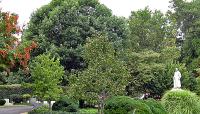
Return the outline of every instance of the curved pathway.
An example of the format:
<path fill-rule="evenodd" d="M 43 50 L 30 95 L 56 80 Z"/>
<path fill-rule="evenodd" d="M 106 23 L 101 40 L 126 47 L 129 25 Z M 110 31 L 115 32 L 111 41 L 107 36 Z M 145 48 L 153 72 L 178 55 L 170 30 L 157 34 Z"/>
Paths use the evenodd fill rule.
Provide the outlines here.
<path fill-rule="evenodd" d="M 8 107 L 0 107 L 0 114 L 20 114 L 31 111 L 33 108 L 33 106 L 10 106 Z"/>

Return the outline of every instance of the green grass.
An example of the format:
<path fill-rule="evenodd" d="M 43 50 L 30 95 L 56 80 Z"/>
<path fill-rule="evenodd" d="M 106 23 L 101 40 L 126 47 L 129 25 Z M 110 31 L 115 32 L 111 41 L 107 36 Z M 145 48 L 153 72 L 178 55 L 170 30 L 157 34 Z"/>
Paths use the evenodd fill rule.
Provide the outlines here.
<path fill-rule="evenodd" d="M 98 109 L 92 108 L 89 108 L 85 109 L 81 109 L 79 110 L 80 114 L 97 114 L 98 113 Z"/>
<path fill-rule="evenodd" d="M 70 112 L 56 111 L 50 111 L 49 113 L 48 108 L 45 112 L 44 110 L 42 111 L 35 111 L 37 112 L 33 111 L 29 112 L 29 114 L 98 114 L 98 109 L 92 108 L 83 108 L 85 109 L 81 109 L 77 112 Z"/>

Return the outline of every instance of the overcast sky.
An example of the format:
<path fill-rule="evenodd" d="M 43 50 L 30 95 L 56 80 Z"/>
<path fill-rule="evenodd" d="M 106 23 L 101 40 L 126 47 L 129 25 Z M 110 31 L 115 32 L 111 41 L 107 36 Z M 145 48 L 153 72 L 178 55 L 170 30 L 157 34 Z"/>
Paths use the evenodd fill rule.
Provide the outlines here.
<path fill-rule="evenodd" d="M 171 0 L 99 0 L 100 2 L 104 4 L 113 11 L 113 14 L 120 16 L 128 17 L 129 16 L 131 11 L 146 8 L 144 7 L 149 6 L 149 8 L 153 10 L 157 9 L 163 11 L 161 12 L 165 12 L 169 9 L 168 6 L 170 5 L 169 2 Z M 30 15 L 30 14 L 38 8 L 39 8 L 43 5 L 47 4 L 52 0 L 0 0 L 1 1 L 0 5 L 0 9 L 1 7 L 3 11 L 8 11 L 13 12 L 19 14 L 19 24 L 21 25 L 28 22 Z"/>

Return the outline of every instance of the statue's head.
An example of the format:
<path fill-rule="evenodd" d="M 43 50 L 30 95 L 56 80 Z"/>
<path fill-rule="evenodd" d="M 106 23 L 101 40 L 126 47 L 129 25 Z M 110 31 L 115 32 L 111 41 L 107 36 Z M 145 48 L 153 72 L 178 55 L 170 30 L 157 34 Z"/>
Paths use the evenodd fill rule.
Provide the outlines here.
<path fill-rule="evenodd" d="M 175 71 L 178 71 L 178 68 L 175 68 Z"/>

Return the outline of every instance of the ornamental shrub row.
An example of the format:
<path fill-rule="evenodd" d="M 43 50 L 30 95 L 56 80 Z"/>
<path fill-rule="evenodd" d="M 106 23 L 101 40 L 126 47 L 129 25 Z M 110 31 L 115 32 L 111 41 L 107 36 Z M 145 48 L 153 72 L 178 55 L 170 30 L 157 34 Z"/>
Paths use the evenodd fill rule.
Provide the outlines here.
<path fill-rule="evenodd" d="M 66 96 L 61 97 L 58 101 L 57 101 L 53 104 L 52 109 L 54 111 L 58 111 L 73 112 L 77 112 L 78 110 L 78 102 L 74 101 L 75 100 L 70 99 Z"/>
<path fill-rule="evenodd" d="M 105 111 L 104 109 L 105 114 L 137 114 L 168 114 L 159 102 L 155 100 L 151 99 L 146 100 L 134 99 L 130 97 L 126 96 L 114 96 L 106 101 L 105 106 Z"/>
<path fill-rule="evenodd" d="M 6 102 L 4 99 L 0 99 L 0 106 L 3 106 Z"/>
<path fill-rule="evenodd" d="M 11 95 L 16 94 L 20 95 L 27 94 L 31 94 L 32 92 L 32 90 L 31 89 L 22 87 L 20 84 L 14 84 L 12 85 L 0 85 L 0 94 L 1 92 L 0 97 L 1 99 L 10 98 Z"/>

